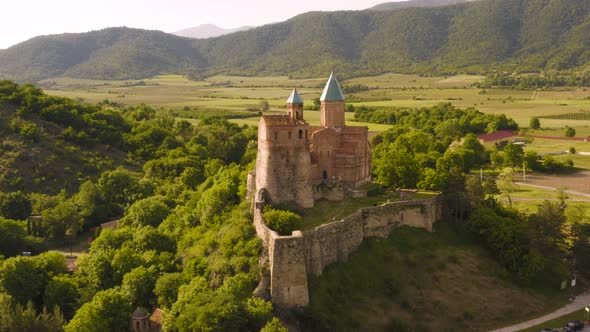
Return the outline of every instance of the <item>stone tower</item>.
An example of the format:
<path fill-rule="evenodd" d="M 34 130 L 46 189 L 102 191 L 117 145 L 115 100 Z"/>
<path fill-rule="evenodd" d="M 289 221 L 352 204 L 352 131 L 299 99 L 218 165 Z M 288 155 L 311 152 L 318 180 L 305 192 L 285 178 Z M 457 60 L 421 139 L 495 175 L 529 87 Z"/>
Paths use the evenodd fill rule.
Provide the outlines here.
<path fill-rule="evenodd" d="M 321 126 L 328 128 L 341 128 L 345 126 L 345 117 L 344 113 L 345 107 L 344 102 L 345 100 L 344 95 L 333 72 L 332 72 L 320 98 L 321 106 Z"/>
<path fill-rule="evenodd" d="M 292 204 L 305 208 L 314 207 L 314 201 L 311 180 L 311 164 L 309 148 L 309 125 L 303 118 L 303 99 L 294 89 L 287 101 L 288 115 L 278 115 L 262 116 L 259 122 L 257 162 L 256 163 L 256 192 L 263 190 L 272 204 L 279 204 L 283 203 Z"/>

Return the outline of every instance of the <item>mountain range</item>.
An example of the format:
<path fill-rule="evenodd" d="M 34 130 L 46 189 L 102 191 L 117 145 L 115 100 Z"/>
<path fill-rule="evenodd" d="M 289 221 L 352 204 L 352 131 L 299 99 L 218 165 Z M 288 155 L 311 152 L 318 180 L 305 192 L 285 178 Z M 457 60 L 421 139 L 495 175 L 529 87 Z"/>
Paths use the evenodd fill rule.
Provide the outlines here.
<path fill-rule="evenodd" d="M 193 78 L 221 73 L 243 75 L 289 75 L 295 77 L 307 77 L 336 70 L 343 76 L 356 76 L 391 72 L 429 74 L 480 73 L 492 70 L 503 71 L 533 71 L 590 68 L 590 2 L 586 0 L 482 0 L 437 7 L 388 8 L 384 5 L 376 10 L 304 13 L 288 20 L 218 37 L 205 39 L 193 39 L 155 31 L 124 28 L 111 28 L 86 33 L 53 35 L 36 37 L 0 52 L 0 77 L 34 82 L 48 77 L 63 76 L 96 79 L 119 79 L 142 78 L 165 73 L 183 74 Z"/>
<path fill-rule="evenodd" d="M 245 31 L 254 28 L 250 26 L 245 26 L 241 27 L 228 29 L 222 28 L 212 24 L 202 24 L 197 26 L 184 29 L 174 32 L 172 34 L 183 37 L 193 38 L 198 39 L 202 39 L 216 37 L 232 33 L 241 31 Z"/>

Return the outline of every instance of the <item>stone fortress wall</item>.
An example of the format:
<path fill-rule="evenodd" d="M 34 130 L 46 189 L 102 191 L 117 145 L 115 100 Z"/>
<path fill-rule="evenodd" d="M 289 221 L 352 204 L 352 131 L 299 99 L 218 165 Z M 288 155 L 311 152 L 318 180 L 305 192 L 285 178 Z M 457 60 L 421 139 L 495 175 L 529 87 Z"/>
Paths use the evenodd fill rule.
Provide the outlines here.
<path fill-rule="evenodd" d="M 270 294 L 272 303 L 277 306 L 286 308 L 298 306 L 306 306 L 309 302 L 309 296 L 307 274 L 320 275 L 326 266 L 337 261 L 347 261 L 350 254 L 357 250 L 366 237 L 388 237 L 394 228 L 404 225 L 423 228 L 430 232 L 434 222 L 442 218 L 442 202 L 439 195 L 430 199 L 399 201 L 386 203 L 379 206 L 363 208 L 351 215 L 341 220 L 332 222 L 307 231 L 295 231 L 289 236 L 281 236 L 267 227 L 262 212 L 264 206 L 263 193 L 259 192 L 255 196 L 253 210 L 254 222 L 258 236 L 263 240 L 264 247 L 267 252 L 270 283 Z"/>

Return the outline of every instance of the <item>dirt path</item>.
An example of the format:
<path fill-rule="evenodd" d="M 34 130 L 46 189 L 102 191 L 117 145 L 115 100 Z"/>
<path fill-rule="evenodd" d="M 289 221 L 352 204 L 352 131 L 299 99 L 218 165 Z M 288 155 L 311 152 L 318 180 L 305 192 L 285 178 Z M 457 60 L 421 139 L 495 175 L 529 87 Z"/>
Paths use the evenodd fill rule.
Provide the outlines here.
<path fill-rule="evenodd" d="M 551 313 L 541 317 L 521 323 L 514 325 L 491 331 L 492 332 L 513 332 L 518 331 L 541 324 L 548 321 L 562 316 L 573 312 L 582 308 L 590 303 L 590 293 L 587 292 L 576 297 L 574 301 L 559 309 Z"/>

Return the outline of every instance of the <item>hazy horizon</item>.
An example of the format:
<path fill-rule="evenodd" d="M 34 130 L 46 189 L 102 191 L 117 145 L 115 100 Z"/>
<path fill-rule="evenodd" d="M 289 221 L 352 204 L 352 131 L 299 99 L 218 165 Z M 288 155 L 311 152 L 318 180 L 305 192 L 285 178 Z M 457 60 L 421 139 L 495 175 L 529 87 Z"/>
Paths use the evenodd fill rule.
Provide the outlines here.
<path fill-rule="evenodd" d="M 171 0 L 167 1 L 141 0 L 124 1 L 106 0 L 91 3 L 71 0 L 55 0 L 31 4 L 32 3 L 12 1 L 4 4 L 4 14 L 0 22 L 0 30 L 9 32 L 0 35 L 0 49 L 5 49 L 36 36 L 65 33 L 76 33 L 113 27 L 125 26 L 135 28 L 161 30 L 169 33 L 203 24 L 213 24 L 223 28 L 235 28 L 243 26 L 257 26 L 286 20 L 294 16 L 310 11 L 361 10 L 381 3 L 401 0 L 300 0 L 294 5 L 283 0 L 256 0 L 248 1 L 222 0 L 203 0 L 198 2 L 187 0 Z"/>

